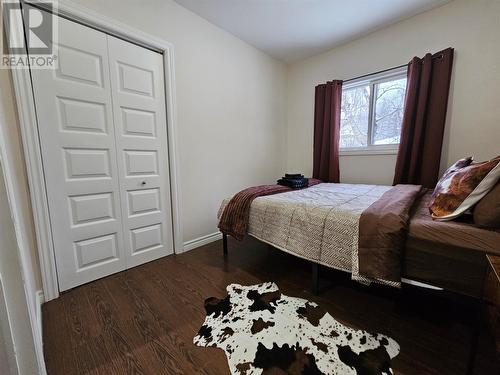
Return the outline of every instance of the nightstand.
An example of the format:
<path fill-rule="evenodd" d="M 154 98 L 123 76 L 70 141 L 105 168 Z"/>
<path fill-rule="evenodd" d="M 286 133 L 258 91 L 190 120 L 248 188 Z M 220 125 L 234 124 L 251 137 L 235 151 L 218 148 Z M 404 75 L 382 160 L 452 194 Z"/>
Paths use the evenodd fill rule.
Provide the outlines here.
<path fill-rule="evenodd" d="M 487 255 L 487 273 L 484 288 L 484 298 L 485 308 L 490 329 L 495 338 L 497 355 L 500 355 L 500 256 Z"/>

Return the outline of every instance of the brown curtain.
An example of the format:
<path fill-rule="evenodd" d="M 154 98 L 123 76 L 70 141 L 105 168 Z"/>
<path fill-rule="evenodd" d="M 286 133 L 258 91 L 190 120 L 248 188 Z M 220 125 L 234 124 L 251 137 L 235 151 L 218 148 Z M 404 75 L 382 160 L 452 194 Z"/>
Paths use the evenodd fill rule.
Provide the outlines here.
<path fill-rule="evenodd" d="M 342 88 L 342 81 L 338 80 L 329 82 L 316 86 L 315 91 L 314 132 L 313 159 L 313 177 L 321 180 L 325 182 L 339 182 L 339 149 L 340 127 L 340 119 Z"/>
<path fill-rule="evenodd" d="M 408 66 L 406 95 L 401 137 L 395 172 L 394 184 L 420 184 L 428 188 L 434 188 L 438 179 L 439 168 L 446 115 L 453 60 L 453 48 L 448 48 L 433 55 L 428 53 L 422 58 L 414 57 Z"/>

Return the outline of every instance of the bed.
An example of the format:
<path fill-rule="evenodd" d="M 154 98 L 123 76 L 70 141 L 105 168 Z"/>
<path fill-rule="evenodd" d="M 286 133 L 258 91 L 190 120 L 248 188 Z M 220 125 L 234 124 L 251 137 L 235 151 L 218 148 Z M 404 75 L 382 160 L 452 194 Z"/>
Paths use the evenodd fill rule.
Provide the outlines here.
<path fill-rule="evenodd" d="M 375 185 L 328 183 L 323 183 L 304 189 L 256 198 L 251 202 L 248 225 L 248 234 L 283 251 L 313 262 L 313 271 L 318 264 L 351 273 L 353 279 L 365 283 L 374 281 L 394 286 L 400 285 L 397 279 L 387 278 L 366 278 L 359 271 L 361 243 L 364 238 L 359 233 L 363 215 L 382 201 L 393 187 Z M 436 222 L 431 219 L 427 209 L 431 192 L 421 191 L 408 212 L 408 223 L 404 226 L 404 242 L 401 251 L 401 281 L 414 280 L 463 294 L 479 297 L 485 272 L 485 253 L 500 254 L 500 231 L 481 229 L 466 221 L 456 222 Z M 381 224 L 389 220 L 396 220 L 390 214 L 380 218 Z M 222 203 L 219 212 L 219 218 L 230 200 L 226 199 Z M 224 237 L 225 248 L 227 251 L 227 241 Z M 402 228 L 395 232 L 400 236 Z"/>

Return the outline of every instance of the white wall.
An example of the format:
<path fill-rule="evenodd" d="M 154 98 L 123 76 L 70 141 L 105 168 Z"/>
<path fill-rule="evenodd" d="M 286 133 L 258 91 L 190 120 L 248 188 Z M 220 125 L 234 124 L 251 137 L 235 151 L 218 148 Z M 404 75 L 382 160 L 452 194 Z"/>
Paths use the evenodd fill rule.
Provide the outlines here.
<path fill-rule="evenodd" d="M 12 187 L 13 198 L 16 202 L 19 209 L 18 225 L 19 235 L 27 246 L 26 252 L 27 256 L 27 267 L 32 270 L 29 276 L 28 282 L 34 293 L 41 288 L 41 282 L 36 246 L 33 219 L 30 201 L 26 171 L 22 149 L 19 125 L 17 115 L 17 109 L 13 96 L 11 76 L 8 70 L 0 69 L 0 139 L 1 155 L 4 161 L 5 166 L 12 178 L 9 182 Z"/>
<path fill-rule="evenodd" d="M 441 163 L 441 170 L 461 157 L 474 155 L 478 161 L 488 159 L 500 154 L 500 0 L 456 0 L 443 6 L 421 14 L 324 53 L 289 66 L 288 73 L 288 97 L 287 170 L 312 172 L 312 153 L 314 86 L 332 79 L 346 79 L 407 63 L 414 56 L 422 56 L 427 52 L 436 52 L 447 47 L 455 47 L 455 59 Z M 346 182 L 358 182 L 392 184 L 396 155 L 371 155 L 367 156 L 344 156 L 340 157 L 341 181 Z"/>
<path fill-rule="evenodd" d="M 37 253 L 33 217 L 30 202 L 29 192 L 24 157 L 22 149 L 20 131 L 16 105 L 13 95 L 13 88 L 10 71 L 0 68 L 0 158 L 3 162 L 4 173 L 8 176 L 6 187 L 12 204 L 17 208 L 16 214 L 13 218 L 16 237 L 18 241 L 20 263 L 24 273 L 23 277 L 28 297 L 30 311 L 34 314 L 36 310 L 36 292 L 42 289 L 40 270 Z M 2 216 L 6 215 L 10 216 L 9 212 L 0 212 Z"/>
<path fill-rule="evenodd" d="M 272 182 L 283 173 L 285 165 L 286 115 L 285 103 L 286 69 L 285 65 L 275 60 L 170 0 L 79 0 L 73 2 L 173 43 L 175 52 L 176 90 L 182 197 L 181 207 L 183 219 L 184 242 L 216 232 L 216 214 L 221 200 L 246 186 Z"/>
<path fill-rule="evenodd" d="M 32 328 L 29 317 L 29 310 L 23 280 L 23 273 L 20 261 L 16 235 L 11 216 L 10 208 L 5 185 L 2 167 L 0 162 L 0 276 L 2 283 L 5 302 L 0 300 L 0 317 L 2 321 L 0 325 L 0 333 L 4 340 L 8 340 L 13 344 L 19 375 L 33 375 L 39 373 L 38 368 Z M 5 374 L 16 374 L 15 363 L 11 363 L 11 370 Z M 4 367 L 5 362 L 0 368 Z"/>

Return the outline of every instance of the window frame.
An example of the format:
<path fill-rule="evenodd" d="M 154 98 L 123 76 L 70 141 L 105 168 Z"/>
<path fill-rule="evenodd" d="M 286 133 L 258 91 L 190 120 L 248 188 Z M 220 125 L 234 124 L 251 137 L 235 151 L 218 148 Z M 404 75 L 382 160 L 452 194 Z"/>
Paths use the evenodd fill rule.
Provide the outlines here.
<path fill-rule="evenodd" d="M 344 155 L 366 155 L 377 154 L 386 155 L 397 154 L 400 144 L 378 145 L 373 144 L 374 115 L 375 105 L 375 89 L 377 84 L 403 78 L 407 78 L 407 67 L 403 66 L 367 76 L 361 77 L 358 79 L 351 80 L 342 86 L 342 91 L 364 86 L 370 86 L 370 98 L 368 119 L 367 142 L 367 146 L 363 147 L 340 147 L 339 151 L 341 156 Z"/>

